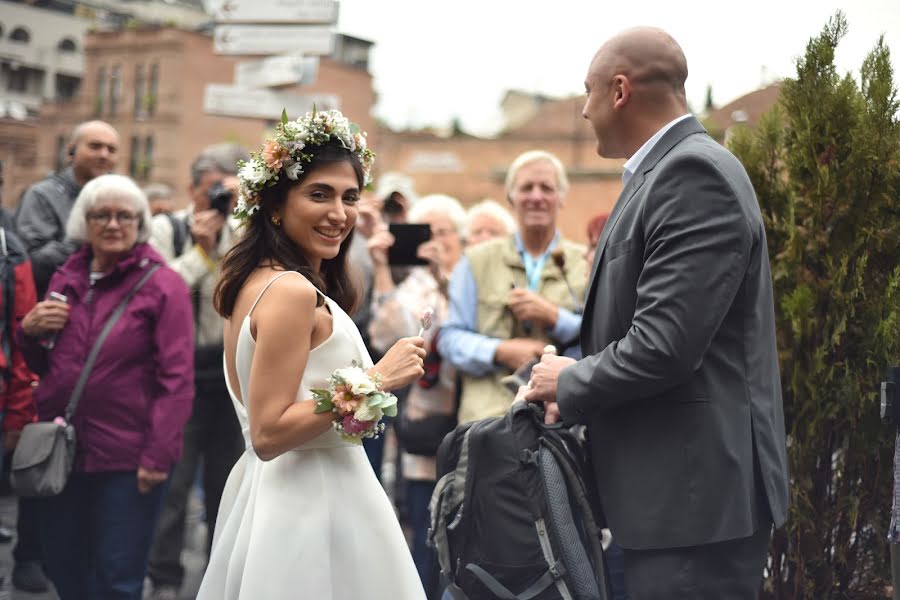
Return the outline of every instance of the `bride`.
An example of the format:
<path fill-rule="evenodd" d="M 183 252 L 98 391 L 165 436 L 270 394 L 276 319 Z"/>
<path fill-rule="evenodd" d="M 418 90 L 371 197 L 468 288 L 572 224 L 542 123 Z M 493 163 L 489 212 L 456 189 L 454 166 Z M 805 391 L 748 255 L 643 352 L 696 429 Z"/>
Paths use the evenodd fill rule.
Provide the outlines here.
<path fill-rule="evenodd" d="M 199 600 L 269 599 L 348 600 L 423 600 L 425 596 L 398 521 L 360 446 L 335 431 L 335 412 L 317 412 L 311 389 L 327 387 L 329 376 L 336 370 L 359 362 L 386 392 L 407 385 L 423 375 L 424 341 L 419 337 L 400 339 L 374 367 L 349 316 L 357 296 L 346 267 L 346 256 L 362 187 L 368 182 L 373 155 L 365 146 L 365 137 L 337 111 L 314 112 L 292 122 L 283 117 L 274 137 L 239 170 L 240 194 L 235 215 L 245 220 L 244 235 L 224 259 L 215 298 L 216 308 L 225 318 L 225 363 L 227 383 L 244 433 L 246 451 L 229 476 L 220 509 L 209 562 L 198 596 Z"/>

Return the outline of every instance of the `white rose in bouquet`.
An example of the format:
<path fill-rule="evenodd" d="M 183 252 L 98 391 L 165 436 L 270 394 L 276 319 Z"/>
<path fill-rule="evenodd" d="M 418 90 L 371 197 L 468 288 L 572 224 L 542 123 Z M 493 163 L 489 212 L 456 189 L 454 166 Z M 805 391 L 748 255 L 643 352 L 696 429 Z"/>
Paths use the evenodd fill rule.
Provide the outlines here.
<path fill-rule="evenodd" d="M 383 412 L 380 406 L 371 406 L 367 401 L 355 412 L 355 418 L 359 421 L 379 421 L 383 416 Z"/>
<path fill-rule="evenodd" d="M 377 388 L 374 382 L 363 370 L 357 367 L 349 367 L 351 368 L 341 369 L 338 374 L 346 383 L 349 387 L 351 392 L 355 395 L 366 395 L 377 392 Z"/>

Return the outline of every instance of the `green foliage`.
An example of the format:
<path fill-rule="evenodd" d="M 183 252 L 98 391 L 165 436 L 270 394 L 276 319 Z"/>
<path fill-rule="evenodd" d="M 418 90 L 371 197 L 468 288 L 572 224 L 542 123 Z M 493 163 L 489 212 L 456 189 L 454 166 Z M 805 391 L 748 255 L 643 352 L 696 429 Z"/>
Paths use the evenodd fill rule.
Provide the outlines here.
<path fill-rule="evenodd" d="M 877 388 L 888 366 L 900 362 L 900 129 L 897 94 L 888 49 L 881 38 L 862 64 L 859 86 L 850 75 L 840 76 L 834 65 L 835 49 L 847 30 L 846 17 L 839 11 L 807 46 L 804 56 L 798 60 L 796 78 L 784 81 L 779 106 L 764 117 L 755 129 L 738 131 L 730 145 L 746 167 L 756 189 L 766 225 L 773 276 L 793 500 L 788 524 L 774 536 L 766 589 L 773 598 L 818 600 L 881 597 L 889 580 L 887 534 L 891 503 L 893 431 L 879 423 Z"/>

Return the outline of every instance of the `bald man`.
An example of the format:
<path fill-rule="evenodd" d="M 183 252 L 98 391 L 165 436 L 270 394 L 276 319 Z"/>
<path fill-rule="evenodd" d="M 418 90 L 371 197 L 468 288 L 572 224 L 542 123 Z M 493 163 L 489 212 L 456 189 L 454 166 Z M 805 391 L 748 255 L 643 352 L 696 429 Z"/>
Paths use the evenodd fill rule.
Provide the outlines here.
<path fill-rule="evenodd" d="M 578 361 L 545 355 L 520 397 L 545 403 L 547 419 L 586 424 L 590 435 L 597 486 L 615 541 L 625 549 L 625 581 L 630 599 L 757 599 L 772 526 L 786 520 L 788 496 L 785 437 L 776 344 L 771 279 L 763 221 L 752 185 L 737 158 L 713 141 L 688 110 L 684 90 L 688 64 L 678 43 L 662 30 L 642 28 L 623 32 L 604 44 L 592 59 L 585 82 L 587 99 L 582 113 L 595 131 L 600 156 L 625 159 L 622 190 L 597 245 L 581 331 L 584 359 Z"/>
<path fill-rule="evenodd" d="M 84 184 L 98 176 L 112 172 L 117 162 L 120 136 L 112 126 L 102 121 L 89 121 L 78 125 L 73 132 L 68 146 L 69 166 L 60 172 L 52 174 L 31 186 L 22 197 L 16 213 L 16 226 L 31 258 L 39 300 L 43 299 L 50 277 L 74 250 L 73 245 L 65 240 L 65 227 L 74 201 Z"/>

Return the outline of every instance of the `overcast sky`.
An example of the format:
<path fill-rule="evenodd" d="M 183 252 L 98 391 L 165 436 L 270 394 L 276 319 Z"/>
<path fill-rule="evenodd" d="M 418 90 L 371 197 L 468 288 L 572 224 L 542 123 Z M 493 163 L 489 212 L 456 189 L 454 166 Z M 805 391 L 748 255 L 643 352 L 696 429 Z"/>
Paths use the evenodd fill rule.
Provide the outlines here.
<path fill-rule="evenodd" d="M 891 51 L 896 80 L 900 78 L 900 0 L 734 0 L 704 1 L 641 0 L 629 3 L 571 0 L 340 0 L 339 31 L 375 42 L 370 64 L 378 97 L 375 114 L 395 128 L 448 125 L 455 116 L 460 118 L 465 130 L 478 134 L 493 134 L 502 124 L 498 104 L 508 88 L 559 96 L 582 93 L 584 76 L 595 49 L 612 34 L 630 26 L 649 25 L 665 28 L 680 42 L 686 54 L 690 72 L 687 84 L 688 101 L 697 109 L 703 109 L 707 85 L 712 85 L 715 105 L 724 104 L 777 78 L 794 75 L 796 58 L 802 54 L 809 38 L 817 34 L 837 9 L 843 9 L 849 21 L 849 33 L 838 48 L 837 62 L 841 71 L 857 73 L 863 60 L 882 32 Z"/>

